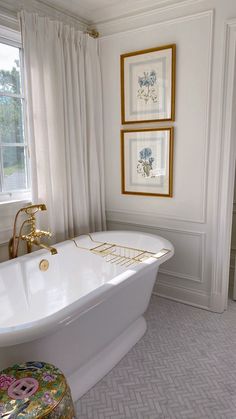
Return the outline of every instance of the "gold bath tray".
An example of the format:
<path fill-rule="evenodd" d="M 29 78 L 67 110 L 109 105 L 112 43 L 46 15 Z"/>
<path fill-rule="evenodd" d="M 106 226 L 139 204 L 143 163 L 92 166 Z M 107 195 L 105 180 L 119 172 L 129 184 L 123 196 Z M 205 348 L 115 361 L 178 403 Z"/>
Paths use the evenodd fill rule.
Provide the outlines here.
<path fill-rule="evenodd" d="M 172 250 L 163 248 L 157 253 L 152 252 L 142 249 L 135 248 L 113 243 L 96 241 L 92 238 L 90 234 L 82 235 L 90 237 L 92 247 L 87 247 L 79 245 L 74 238 L 70 240 L 72 240 L 77 248 L 87 250 L 95 254 L 102 256 L 106 261 L 111 263 L 116 264 L 127 267 L 132 265 L 145 262 L 149 258 L 159 259 L 170 252 Z"/>

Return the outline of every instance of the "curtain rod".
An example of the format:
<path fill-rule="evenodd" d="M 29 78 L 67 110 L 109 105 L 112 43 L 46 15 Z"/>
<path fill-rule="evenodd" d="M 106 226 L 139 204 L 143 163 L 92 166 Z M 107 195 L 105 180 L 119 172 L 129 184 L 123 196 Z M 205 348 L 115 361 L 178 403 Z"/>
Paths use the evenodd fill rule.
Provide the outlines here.
<path fill-rule="evenodd" d="M 86 33 L 87 34 L 94 38 L 98 38 L 99 36 L 99 32 L 98 32 L 94 29 L 90 29 L 92 30 L 87 30 Z"/>

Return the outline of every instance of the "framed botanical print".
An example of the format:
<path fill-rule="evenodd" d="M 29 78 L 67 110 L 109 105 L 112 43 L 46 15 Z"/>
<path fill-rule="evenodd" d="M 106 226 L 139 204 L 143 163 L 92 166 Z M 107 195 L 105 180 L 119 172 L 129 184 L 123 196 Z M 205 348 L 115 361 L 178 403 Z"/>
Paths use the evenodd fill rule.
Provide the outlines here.
<path fill-rule="evenodd" d="M 175 43 L 170 45 L 139 51 L 129 53 L 121 55 L 120 59 L 121 73 L 121 108 L 122 124 L 142 122 L 165 121 L 174 121 L 175 113 L 175 73 L 176 47 Z"/>
<path fill-rule="evenodd" d="M 174 128 L 155 128 L 153 129 L 127 130 L 121 130 L 121 159 L 122 181 L 122 194 L 142 195 L 155 196 L 172 197 L 173 189 L 173 140 Z"/>

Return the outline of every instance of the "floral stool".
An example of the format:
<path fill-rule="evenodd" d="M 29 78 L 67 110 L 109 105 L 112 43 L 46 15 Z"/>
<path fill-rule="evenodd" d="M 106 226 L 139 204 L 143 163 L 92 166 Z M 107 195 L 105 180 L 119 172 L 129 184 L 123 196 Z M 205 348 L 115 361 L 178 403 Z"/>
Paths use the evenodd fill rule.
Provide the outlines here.
<path fill-rule="evenodd" d="M 0 372 L 0 418 L 13 419 L 19 418 L 24 419 L 34 418 L 55 419 L 70 419 L 75 418 L 74 408 L 69 387 L 64 376 L 61 371 L 54 366 L 43 362 L 27 362 L 23 364 L 16 364 Z"/>

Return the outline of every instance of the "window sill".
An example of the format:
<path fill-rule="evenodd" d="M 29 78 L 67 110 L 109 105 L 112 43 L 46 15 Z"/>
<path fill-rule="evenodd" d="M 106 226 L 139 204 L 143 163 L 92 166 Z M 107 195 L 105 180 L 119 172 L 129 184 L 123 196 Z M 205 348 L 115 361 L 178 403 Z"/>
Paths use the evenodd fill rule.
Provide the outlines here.
<path fill-rule="evenodd" d="M 1 214 L 3 209 L 4 211 L 7 207 L 8 210 L 11 209 L 11 212 L 15 210 L 13 209 L 19 209 L 24 206 L 29 205 L 31 204 L 31 200 L 26 198 L 22 199 L 18 199 L 10 201 L 4 201 L 0 202 L 0 210 Z"/>

